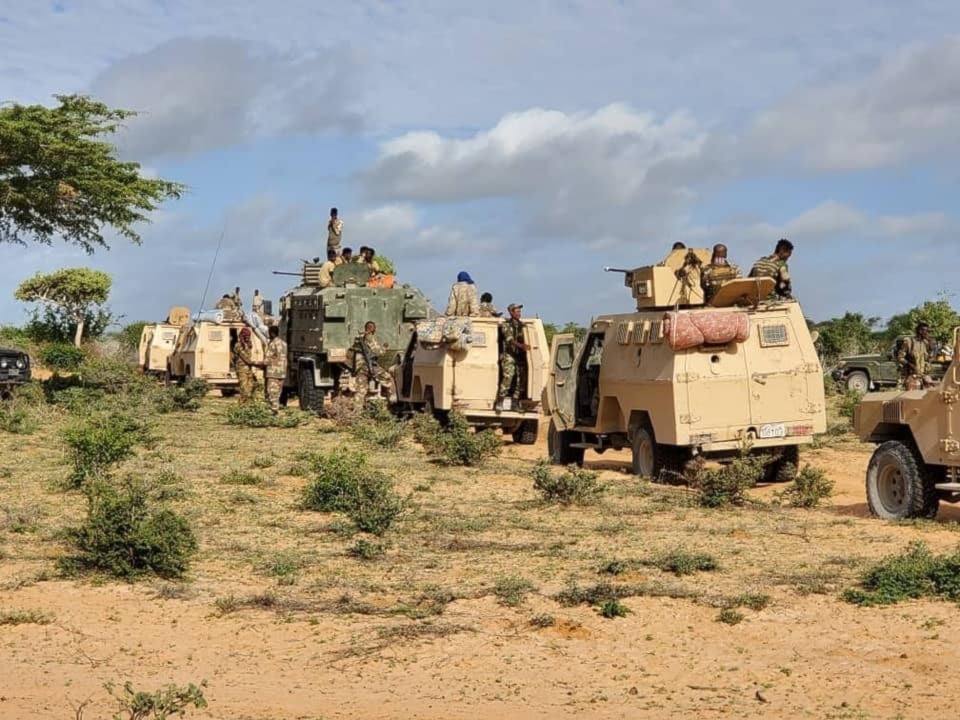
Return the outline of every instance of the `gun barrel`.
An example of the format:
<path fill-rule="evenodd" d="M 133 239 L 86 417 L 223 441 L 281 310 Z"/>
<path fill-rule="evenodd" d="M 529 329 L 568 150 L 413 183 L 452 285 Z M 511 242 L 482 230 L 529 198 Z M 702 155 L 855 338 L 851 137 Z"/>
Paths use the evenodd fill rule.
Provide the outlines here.
<path fill-rule="evenodd" d="M 302 273 L 296 272 L 276 271 L 272 271 L 272 274 L 277 275 L 297 276 L 298 277 L 302 275 Z"/>
<path fill-rule="evenodd" d="M 613 272 L 628 273 L 633 272 L 628 269 L 609 267 L 604 267 L 604 272 Z"/>

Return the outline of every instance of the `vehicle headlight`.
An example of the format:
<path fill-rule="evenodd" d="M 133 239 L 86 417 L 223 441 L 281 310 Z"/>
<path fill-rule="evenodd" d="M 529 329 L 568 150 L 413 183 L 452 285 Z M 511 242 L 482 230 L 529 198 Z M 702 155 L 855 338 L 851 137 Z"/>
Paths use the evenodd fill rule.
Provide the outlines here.
<path fill-rule="evenodd" d="M 0 369 L 6 369 L 8 366 L 8 361 L 5 359 L 0 359 Z"/>
<path fill-rule="evenodd" d="M 16 368 L 21 369 L 25 368 L 26 364 L 24 360 L 25 359 L 19 358 L 16 362 Z"/>

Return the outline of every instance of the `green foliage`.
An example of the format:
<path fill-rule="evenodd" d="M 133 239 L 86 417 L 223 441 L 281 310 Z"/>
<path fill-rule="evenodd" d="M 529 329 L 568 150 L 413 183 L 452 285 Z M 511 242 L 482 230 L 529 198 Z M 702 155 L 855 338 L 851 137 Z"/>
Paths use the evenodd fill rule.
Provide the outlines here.
<path fill-rule="evenodd" d="M 350 424 L 351 432 L 356 439 L 382 449 L 394 449 L 399 445 L 406 431 L 404 423 L 394 417 L 386 403 L 379 400 L 373 400 L 365 404 L 360 417 Z"/>
<path fill-rule="evenodd" d="M 109 413 L 102 415 L 94 415 L 77 422 L 64 431 L 64 439 L 69 449 L 73 470 L 68 479 L 68 485 L 77 489 L 90 479 L 106 475 L 110 468 L 131 456 L 136 445 L 146 441 L 149 437 L 146 427 L 140 422 L 126 415 L 115 413 Z"/>
<path fill-rule="evenodd" d="M 695 473 L 691 483 L 699 492 L 699 502 L 703 507 L 718 508 L 743 505 L 746 501 L 745 491 L 753 486 L 762 478 L 766 462 L 765 458 L 751 455 L 745 452 L 718 469 L 700 469 Z"/>
<path fill-rule="evenodd" d="M 84 350 L 71 344 L 57 343 L 44 348 L 41 354 L 41 361 L 47 367 L 56 370 L 63 370 L 72 371 L 77 370 L 87 355 Z"/>
<path fill-rule="evenodd" d="M 65 268 L 48 274 L 38 273 L 21 283 L 15 292 L 16 299 L 27 302 L 40 303 L 52 312 L 50 323 L 55 326 L 76 328 L 74 343 L 79 346 L 86 320 L 89 315 L 98 313 L 108 297 L 112 282 L 110 276 L 104 272 L 87 268 Z M 0 213 L 0 233 L 3 226 L 3 217 Z"/>
<path fill-rule="evenodd" d="M 290 428 L 296 427 L 305 422 L 309 419 L 309 414 L 297 411 L 291 412 L 284 412 L 274 415 L 267 404 L 261 401 L 255 401 L 242 404 L 233 405 L 225 411 L 226 424 L 248 427 L 262 428 L 267 427 Z"/>
<path fill-rule="evenodd" d="M 833 494 L 834 481 L 828 478 L 824 470 L 807 464 L 795 477 L 792 484 L 784 491 L 778 495 L 779 499 L 786 501 L 791 507 L 798 507 L 809 508 L 818 506 L 821 500 L 828 498 Z"/>
<path fill-rule="evenodd" d="M 200 409 L 203 398 L 209 393 L 209 384 L 203 378 L 189 377 L 182 384 L 165 386 L 158 394 L 155 402 L 158 413 L 166 413 L 178 411 L 194 412 Z"/>
<path fill-rule="evenodd" d="M 888 556 L 864 572 L 861 581 L 862 589 L 848 589 L 842 594 L 845 601 L 866 606 L 892 604 L 905 600 L 926 597 L 942 598 L 956 602 L 960 601 L 960 548 L 949 554 L 933 555 L 923 541 L 912 541 L 901 554 Z"/>
<path fill-rule="evenodd" d="M 13 434 L 31 434 L 37 430 L 39 426 L 37 420 L 29 410 L 21 404 L 15 401 L 12 402 L 8 401 L 0 404 L 0 430 Z"/>
<path fill-rule="evenodd" d="M 464 415 L 458 411 L 450 411 L 447 427 L 443 428 L 432 418 L 426 420 L 420 419 L 414 427 L 415 436 L 424 446 L 426 450 L 447 465 L 458 466 L 475 466 L 494 456 L 498 456 L 502 449 L 501 442 L 492 430 L 488 429 L 473 433 Z"/>
<path fill-rule="evenodd" d="M 382 557 L 385 553 L 387 548 L 386 544 L 369 540 L 364 538 L 359 538 L 355 543 L 348 551 L 350 555 L 364 561 L 370 561 Z"/>
<path fill-rule="evenodd" d="M 552 341 L 554 336 L 558 334 L 573 334 L 577 342 L 582 342 L 587 335 L 588 329 L 574 322 L 568 322 L 561 328 L 552 323 L 544 323 L 544 329 L 548 348 Z"/>
<path fill-rule="evenodd" d="M 618 617 L 624 617 L 631 611 L 616 599 L 608 599 L 601 603 L 599 610 L 601 615 L 605 618 L 612 619 Z"/>
<path fill-rule="evenodd" d="M 87 515 L 83 524 L 68 531 L 66 535 L 76 551 L 75 555 L 62 559 L 61 566 L 68 571 L 99 571 L 129 581 L 150 573 L 165 578 L 179 578 L 187 571 L 191 556 L 197 551 L 197 542 L 188 522 L 173 511 L 162 507 L 155 509 L 149 486 L 144 482 L 131 477 L 120 481 L 101 479 L 88 483 L 85 489 L 87 501 Z"/>
<path fill-rule="evenodd" d="M 137 321 L 126 325 L 117 333 L 117 338 L 122 348 L 128 351 L 138 351 L 141 337 L 144 327 L 153 323 L 146 321 Z"/>
<path fill-rule="evenodd" d="M 221 482 L 225 484 L 249 486 L 260 485 L 263 481 L 262 477 L 253 473 L 234 469 L 224 474 L 221 478 Z"/>
<path fill-rule="evenodd" d="M 730 625 L 735 625 L 740 623 L 744 619 L 744 615 L 740 612 L 732 608 L 723 608 L 718 615 L 717 621 Z"/>
<path fill-rule="evenodd" d="M 702 571 L 713 571 L 719 568 L 715 558 L 709 554 L 699 553 L 689 553 L 681 550 L 677 550 L 665 554 L 657 558 L 653 564 L 665 572 L 670 572 L 678 576 L 691 574 Z"/>
<path fill-rule="evenodd" d="M 899 335 L 913 335 L 918 322 L 926 322 L 930 327 L 930 334 L 937 342 L 948 344 L 952 343 L 952 336 L 953 328 L 960 325 L 960 314 L 956 311 L 947 297 L 942 295 L 938 300 L 928 301 L 905 312 L 891 317 L 888 322 L 885 334 L 888 342 L 893 342 Z"/>
<path fill-rule="evenodd" d="M 852 419 L 854 414 L 854 410 L 864 396 L 863 392 L 855 390 L 848 390 L 841 393 L 836 405 L 837 412 L 840 416 L 848 419 Z"/>
<path fill-rule="evenodd" d="M 498 599 L 499 604 L 511 607 L 516 607 L 520 605 L 528 593 L 535 590 L 535 586 L 529 581 L 524 578 L 513 576 L 506 576 L 498 579 L 494 587 L 494 593 Z"/>
<path fill-rule="evenodd" d="M 351 519 L 359 530 L 381 536 L 389 529 L 393 522 L 404 510 L 404 501 L 395 491 L 393 481 L 382 472 L 369 468 L 364 455 L 348 449 L 337 449 L 327 455 L 317 454 L 310 459 L 313 476 L 304 488 L 301 499 L 301 508 L 326 512 L 343 512 Z"/>
<path fill-rule="evenodd" d="M 30 347 L 36 341 L 25 329 L 14 326 L 2 326 L 0 329 L 0 343 L 5 347 L 24 350 Z"/>
<path fill-rule="evenodd" d="M 50 623 L 53 619 L 50 615 L 34 610 L 4 609 L 0 611 L 0 626 L 9 625 L 31 624 L 46 625 Z"/>
<path fill-rule="evenodd" d="M 385 274 L 396 274 L 396 264 L 388 257 L 379 253 L 375 255 L 375 260 L 381 272 Z"/>
<path fill-rule="evenodd" d="M 880 321 L 878 317 L 866 317 L 859 313 L 846 312 L 843 316 L 814 324 L 812 329 L 819 332 L 818 347 L 826 365 L 830 366 L 840 357 L 844 355 L 868 353 L 876 351 L 879 347 L 876 328 Z"/>
<path fill-rule="evenodd" d="M 125 119 L 136 114 L 125 110 L 113 109 L 81 95 L 57 95 L 58 105 L 54 107 L 13 103 L 0 107 L 0 204 L 0 240 L 24 244 L 27 238 L 50 245 L 55 237 L 77 245 L 88 253 L 109 248 L 102 234 L 103 226 L 110 226 L 120 235 L 138 244 L 141 240 L 134 228 L 137 223 L 149 222 L 151 212 L 165 199 L 179 197 L 185 187 L 168 181 L 142 177 L 138 163 L 117 161 L 114 147 L 102 138 L 115 132 Z"/>
<path fill-rule="evenodd" d="M 154 381 L 137 373 L 136 368 L 122 358 L 108 357 L 88 357 L 83 360 L 77 371 L 81 383 L 84 388 L 102 390 L 105 394 L 116 395 L 133 392 L 141 398 L 156 386 Z"/>
<path fill-rule="evenodd" d="M 198 709 L 207 708 L 207 702 L 202 691 L 207 685 L 206 681 L 202 681 L 199 687 L 191 683 L 184 688 L 171 684 L 152 693 L 134 690 L 130 682 L 125 683 L 122 691 L 118 692 L 112 684 L 108 683 L 104 686 L 117 702 L 119 712 L 113 715 L 112 720 L 166 720 L 174 716 L 184 717 L 188 708 L 193 707 Z M 78 715 L 82 715 L 82 710 Z"/>
<path fill-rule="evenodd" d="M 24 326 L 24 331 L 35 343 L 50 343 L 73 344 L 76 339 L 78 321 L 60 309 L 47 306 L 33 309 L 29 322 Z M 107 307 L 94 307 L 82 313 L 83 329 L 83 337 L 88 339 L 101 337 L 113 320 L 113 315 Z"/>
<path fill-rule="evenodd" d="M 595 503 L 607 487 L 597 483 L 597 474 L 571 464 L 560 474 L 555 474 L 551 469 L 550 461 L 541 458 L 531 471 L 534 489 L 541 494 L 546 501 L 567 505 L 575 504 L 584 505 Z"/>

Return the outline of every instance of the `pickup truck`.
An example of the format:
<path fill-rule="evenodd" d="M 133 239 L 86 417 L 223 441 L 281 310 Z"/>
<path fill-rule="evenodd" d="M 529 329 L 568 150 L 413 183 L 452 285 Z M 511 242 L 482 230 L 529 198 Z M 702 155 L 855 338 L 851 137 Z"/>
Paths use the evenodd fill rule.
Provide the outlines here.
<path fill-rule="evenodd" d="M 896 359 L 896 348 L 902 338 L 908 336 L 901 336 L 893 342 L 887 352 L 883 353 L 853 355 L 841 357 L 837 366 L 831 373 L 832 378 L 845 386 L 847 390 L 863 392 L 897 387 L 899 381 Z M 939 380 L 943 377 L 945 370 L 950 364 L 950 357 L 940 349 L 935 355 L 929 367 L 929 374 L 935 380 Z"/>
<path fill-rule="evenodd" d="M 31 367 L 29 355 L 16 349 L 0 348 L 0 397 L 5 399 L 10 396 L 14 387 L 28 383 L 31 378 Z"/>

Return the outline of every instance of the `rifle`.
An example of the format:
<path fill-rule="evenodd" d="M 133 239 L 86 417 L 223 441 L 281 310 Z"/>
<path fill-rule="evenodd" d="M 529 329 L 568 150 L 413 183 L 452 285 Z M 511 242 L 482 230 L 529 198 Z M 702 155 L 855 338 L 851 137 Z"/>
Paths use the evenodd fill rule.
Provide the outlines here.
<path fill-rule="evenodd" d="M 365 333 L 359 340 L 361 349 L 368 368 L 369 377 L 372 378 L 376 375 L 374 368 L 374 360 L 371 358 L 369 350 L 364 340 L 365 338 Z"/>
<path fill-rule="evenodd" d="M 298 276 L 298 277 L 302 275 L 302 273 L 298 272 L 275 271 L 272 271 L 272 274 L 277 275 Z"/>

